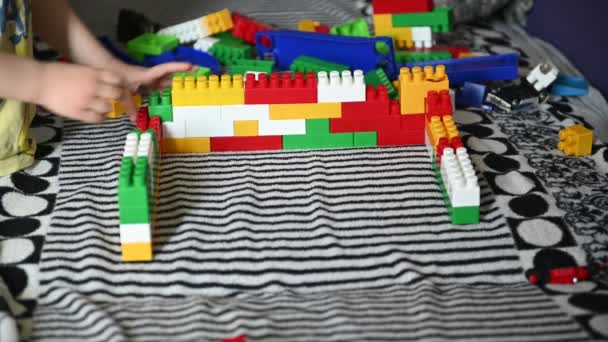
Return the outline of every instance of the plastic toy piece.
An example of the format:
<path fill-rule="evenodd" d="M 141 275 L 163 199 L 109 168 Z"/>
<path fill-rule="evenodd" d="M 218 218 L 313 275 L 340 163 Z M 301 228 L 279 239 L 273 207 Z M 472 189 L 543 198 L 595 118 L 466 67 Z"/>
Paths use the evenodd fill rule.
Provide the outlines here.
<path fill-rule="evenodd" d="M 364 76 L 363 72 L 360 70 L 355 70 L 354 72 L 344 71 L 342 73 L 335 71 L 328 73 L 324 71 L 318 73 L 317 99 L 319 103 L 352 102 L 361 102 L 365 101 L 366 88 Z"/>
<path fill-rule="evenodd" d="M 143 34 L 156 32 L 160 29 L 160 25 L 151 21 L 143 15 L 134 11 L 126 9 L 121 9 L 119 12 L 117 30 L 117 41 L 121 43 L 125 43 Z"/>
<path fill-rule="evenodd" d="M 487 87 L 484 85 L 470 82 L 466 82 L 462 88 L 457 89 L 455 101 L 457 106 L 461 108 L 472 107 L 481 108 L 483 104 L 486 97 L 487 91 Z"/>
<path fill-rule="evenodd" d="M 295 59 L 303 55 L 348 65 L 355 70 L 359 69 L 366 72 L 382 67 L 390 78 L 396 77 L 397 73 L 393 49 L 393 41 L 387 37 L 366 38 L 356 37 L 347 37 L 296 31 L 274 31 L 270 32 L 259 32 L 256 36 L 256 45 L 260 59 L 273 59 L 277 64 L 277 68 L 288 69 Z"/>
<path fill-rule="evenodd" d="M 110 38 L 106 36 L 101 36 L 97 39 L 99 39 L 103 46 L 111 52 L 113 56 L 124 62 L 128 64 L 135 65 L 142 65 L 142 63 L 136 60 L 123 51 L 113 44 Z"/>
<path fill-rule="evenodd" d="M 569 156 L 583 156 L 590 155 L 592 151 L 593 139 L 593 131 L 586 128 L 582 125 L 578 124 L 578 125 L 569 126 L 559 132 L 559 137 L 560 141 L 558 144 L 558 149 Z"/>
<path fill-rule="evenodd" d="M 306 19 L 305 19 L 298 21 L 298 30 L 304 32 L 316 32 L 316 27 L 321 26 L 320 22 Z"/>
<path fill-rule="evenodd" d="M 317 79 L 315 73 L 307 73 L 306 76 L 301 73 L 295 73 L 293 77 L 291 73 L 272 73 L 269 78 L 266 74 L 259 74 L 257 81 L 255 75 L 249 73 L 245 77 L 245 104 L 290 104 L 317 103 Z"/>
<path fill-rule="evenodd" d="M 391 14 L 375 14 L 373 17 L 374 29 L 376 36 L 385 36 L 392 37 L 394 40 L 395 46 L 401 49 L 412 48 L 414 45 L 411 27 L 403 27 L 399 28 L 393 27 Z"/>
<path fill-rule="evenodd" d="M 342 103 L 304 103 L 300 104 L 270 104 L 270 120 L 287 120 L 310 119 L 340 118 L 342 114 Z"/>
<path fill-rule="evenodd" d="M 234 121 L 234 136 L 244 137 L 259 136 L 259 124 L 257 120 L 246 120 L 242 121 Z"/>
<path fill-rule="evenodd" d="M 423 49 L 427 49 L 433 47 L 433 39 L 432 32 L 430 27 L 412 27 L 412 39 L 414 43 L 415 48 Z"/>
<path fill-rule="evenodd" d="M 159 116 L 163 122 L 169 121 L 173 121 L 173 111 L 171 101 L 171 92 L 168 88 L 159 93 L 158 91 L 152 91 L 150 94 L 148 108 L 150 116 Z"/>
<path fill-rule="evenodd" d="M 429 91 L 434 91 L 449 90 L 449 80 L 444 66 L 439 65 L 435 68 L 428 66 L 423 69 L 416 67 L 410 70 L 409 68 L 402 68 L 399 78 L 400 86 L 401 114 L 418 114 L 425 113 L 425 99 Z"/>
<path fill-rule="evenodd" d="M 430 12 L 408 13 L 400 13 L 392 14 L 392 26 L 397 28 L 402 27 L 419 27 L 430 26 L 435 33 L 442 32 L 451 32 L 453 24 L 453 12 L 451 8 L 437 8 Z"/>
<path fill-rule="evenodd" d="M 451 100 L 449 90 L 443 90 L 439 92 L 433 91 L 429 92 L 426 98 L 426 107 L 425 114 L 430 117 L 435 116 L 444 116 L 453 114 L 453 109 Z"/>
<path fill-rule="evenodd" d="M 246 44 L 231 42 L 220 41 L 212 46 L 209 50 L 209 53 L 218 59 L 221 63 L 225 64 L 229 64 L 236 60 L 243 59 L 247 59 L 251 57 L 252 53 L 252 47 Z"/>
<path fill-rule="evenodd" d="M 220 342 L 247 342 L 247 337 L 244 335 L 242 335 L 237 337 L 224 339 Z"/>
<path fill-rule="evenodd" d="M 451 84 L 464 84 L 464 82 L 471 82 L 478 83 L 490 81 L 505 80 L 513 80 L 518 79 L 518 54 L 515 53 L 511 54 L 505 54 L 457 59 L 451 59 L 413 63 L 407 63 L 406 66 L 410 68 L 430 66 L 445 65 L 445 70 L 449 76 Z"/>
<path fill-rule="evenodd" d="M 209 34 L 212 35 L 230 30 L 234 28 L 234 24 L 232 18 L 231 12 L 227 9 L 223 9 L 223 10 L 204 16 L 202 20 Z"/>
<path fill-rule="evenodd" d="M 353 133 L 336 133 L 338 134 L 298 135 L 291 135 L 283 136 L 283 149 L 288 150 L 311 149 L 321 149 L 344 148 L 353 148 L 354 138 Z"/>
<path fill-rule="evenodd" d="M 380 14 L 407 13 L 426 12 L 430 12 L 434 10 L 433 0 L 411 0 L 405 1 L 383 0 L 373 0 L 372 5 L 374 14 Z"/>
<path fill-rule="evenodd" d="M 443 46 L 434 46 L 428 50 L 436 52 L 440 51 L 446 52 L 449 52 L 452 56 L 454 58 L 460 58 L 462 54 L 467 54 L 471 53 L 470 49 L 466 47 L 462 46 L 445 46 L 441 45 Z"/>
<path fill-rule="evenodd" d="M 149 123 L 148 107 L 142 107 L 138 112 L 136 118 L 136 129 L 142 131 L 142 132 L 147 130 Z"/>
<path fill-rule="evenodd" d="M 539 285 L 554 284 L 575 284 L 581 281 L 587 280 L 595 276 L 605 269 L 607 265 L 598 263 L 592 263 L 587 266 L 577 266 L 558 268 L 547 270 L 532 270 L 528 277 L 530 283 Z"/>
<path fill-rule="evenodd" d="M 556 67 L 548 63 L 541 63 L 534 68 L 528 75 L 526 79 L 536 90 L 540 92 L 550 86 L 558 77 L 559 71 Z"/>
<path fill-rule="evenodd" d="M 234 126 L 232 121 L 222 120 L 221 106 L 179 106 L 173 108 L 174 114 L 174 123 L 185 126 L 185 137 L 189 138 L 208 137 L 229 137 L 234 136 Z"/>
<path fill-rule="evenodd" d="M 329 72 L 332 71 L 338 71 L 340 72 L 350 70 L 350 66 L 335 63 L 307 56 L 301 56 L 294 60 L 289 69 L 294 72 L 312 72 L 317 73 L 323 71 Z"/>
<path fill-rule="evenodd" d="M 198 66 L 210 69 L 213 74 L 219 74 L 221 69 L 220 63 L 216 58 L 209 54 L 201 51 L 196 50 L 193 48 L 182 46 L 180 46 L 173 51 L 169 51 L 157 56 L 148 56 L 145 60 L 144 65 L 147 67 L 152 67 L 161 64 L 172 62 L 188 62 Z"/>
<path fill-rule="evenodd" d="M 469 157 L 465 148 L 460 148 L 455 152 L 451 147 L 444 150 L 441 159 L 441 172 L 450 200 L 452 208 L 461 207 L 479 207 L 480 203 L 480 189 L 478 183 L 477 177 L 473 168 Z"/>
<path fill-rule="evenodd" d="M 213 137 L 210 139 L 211 143 L 211 151 L 214 152 L 247 151 L 281 150 L 283 150 L 283 137 L 279 136 L 258 136 L 256 137 Z"/>
<path fill-rule="evenodd" d="M 120 101 L 114 100 L 112 100 L 111 103 L 112 107 L 112 111 L 106 114 L 106 117 L 111 119 L 115 119 L 120 117 L 125 114 L 126 111 L 122 105 Z M 137 107 L 141 107 L 142 103 L 142 99 L 140 95 L 134 95 L 133 98 L 134 102 L 136 103 Z"/>
<path fill-rule="evenodd" d="M 374 147 L 378 146 L 377 141 L 377 132 L 355 132 L 357 133 L 353 133 L 354 138 L 353 147 L 357 148 L 370 147 Z"/>
<path fill-rule="evenodd" d="M 177 154 L 200 153 L 207 153 L 211 152 L 210 142 L 210 138 L 166 138 L 162 140 L 162 147 L 163 153 L 168 154 Z"/>
<path fill-rule="evenodd" d="M 589 84 L 584 78 L 568 76 L 560 74 L 555 81 L 550 85 L 550 90 L 551 95 L 558 96 L 584 96 L 588 94 L 589 90 Z"/>
<path fill-rule="evenodd" d="M 502 86 L 500 84 L 491 86 L 486 97 L 486 102 L 494 106 L 496 110 L 500 110 L 504 112 L 508 112 L 521 109 L 526 107 L 538 105 L 546 100 L 548 94 L 543 91 L 539 92 L 527 80 L 523 79 L 519 82 L 513 83 Z"/>
<path fill-rule="evenodd" d="M 129 53 L 133 56 L 150 55 L 157 56 L 174 49 L 178 46 L 179 42 L 175 37 L 168 35 L 164 35 L 147 33 L 136 38 L 128 42 L 127 46 Z M 135 58 L 136 60 L 143 61 L 138 58 Z"/>
<path fill-rule="evenodd" d="M 330 33 L 333 35 L 345 36 L 360 37 L 371 37 L 366 21 L 362 18 L 360 18 L 349 22 L 337 25 L 331 28 Z"/>
<path fill-rule="evenodd" d="M 452 59 L 452 54 L 448 51 L 440 51 L 422 50 L 416 51 L 418 50 L 411 51 L 403 50 L 395 51 L 397 63 L 401 64 L 404 63 L 419 62 L 432 61 L 446 59 Z"/>
<path fill-rule="evenodd" d="M 236 12 L 232 12 L 232 19 L 234 24 L 234 28 L 232 30 L 232 35 L 243 40 L 248 43 L 255 44 L 255 36 L 257 32 L 264 31 L 271 31 L 272 29 L 270 26 L 260 23 L 240 14 Z"/>
<path fill-rule="evenodd" d="M 172 92 L 172 104 L 174 108 L 180 106 L 207 106 L 230 105 L 245 104 L 245 91 L 243 85 L 243 79 L 241 75 L 224 75 L 220 77 L 216 75 L 213 75 L 208 78 L 204 76 L 195 77 L 191 76 L 184 77 L 178 76 L 173 77 Z"/>
<path fill-rule="evenodd" d="M 426 114 L 412 114 L 408 115 L 401 115 L 401 125 L 402 129 L 407 130 L 419 130 L 424 131 L 426 123 Z"/>
<path fill-rule="evenodd" d="M 383 69 L 380 68 L 369 72 L 365 75 L 365 82 L 367 86 L 371 85 L 375 86 L 384 85 L 386 88 L 391 99 L 398 98 L 398 92 L 391 81 L 389 80 L 387 75 L 385 74 Z"/>
<path fill-rule="evenodd" d="M 157 33 L 176 36 L 181 44 L 194 42 L 201 38 L 207 37 L 218 33 L 227 31 L 233 28 L 233 22 L 229 10 L 225 9 L 218 12 L 212 13 L 201 18 L 192 20 L 176 25 L 164 28 Z"/>
<path fill-rule="evenodd" d="M 309 135 L 321 135 L 330 134 L 330 120 L 328 119 L 308 119 L 310 120 L 306 120 L 306 134 Z"/>
<path fill-rule="evenodd" d="M 232 61 L 229 65 L 230 71 L 232 75 L 239 74 L 244 75 L 249 72 L 262 73 L 271 74 L 274 68 L 274 61 L 267 61 L 247 59 L 240 59 Z"/>
<path fill-rule="evenodd" d="M 259 131 L 259 136 L 269 136 L 302 135 L 306 134 L 306 119 L 286 120 L 274 120 L 266 119 L 258 121 Z"/>
<path fill-rule="evenodd" d="M 220 42 L 220 40 L 216 38 L 210 37 L 202 37 L 204 38 L 200 38 L 194 43 L 193 48 L 199 51 L 209 53 L 209 51 L 216 43 Z"/>

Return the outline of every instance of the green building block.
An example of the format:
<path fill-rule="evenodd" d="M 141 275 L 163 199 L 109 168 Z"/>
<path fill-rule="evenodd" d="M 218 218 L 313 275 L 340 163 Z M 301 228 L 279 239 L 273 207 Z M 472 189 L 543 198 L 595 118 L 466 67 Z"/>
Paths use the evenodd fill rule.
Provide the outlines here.
<path fill-rule="evenodd" d="M 232 35 L 230 32 L 222 32 L 212 36 L 212 38 L 218 39 L 221 42 L 231 42 L 236 43 L 247 44 L 245 41 Z"/>
<path fill-rule="evenodd" d="M 141 63 L 144 63 L 146 58 L 146 54 L 133 51 L 128 51 L 128 55 L 137 61 Z"/>
<path fill-rule="evenodd" d="M 293 61 L 289 69 L 294 72 L 313 72 L 317 73 L 321 71 L 327 71 L 325 72 L 336 71 L 341 71 L 350 70 L 350 67 L 345 65 L 334 63 L 328 61 L 315 58 L 307 56 L 300 56 Z"/>
<path fill-rule="evenodd" d="M 234 75 L 237 74 L 241 74 L 243 75 L 247 72 L 261 72 L 269 74 L 273 71 L 274 67 L 274 61 L 269 61 L 250 59 L 237 59 L 239 60 L 229 61 L 230 74 Z"/>
<path fill-rule="evenodd" d="M 330 134 L 330 119 L 306 119 L 306 135 L 326 135 Z"/>
<path fill-rule="evenodd" d="M 142 57 L 142 55 L 152 55 L 156 56 L 168 51 L 175 49 L 179 45 L 179 41 L 175 36 L 165 35 L 159 35 L 150 33 L 146 33 L 128 42 L 127 45 L 128 52 L 134 57 Z"/>
<path fill-rule="evenodd" d="M 331 28 L 330 34 L 335 35 L 345 36 L 362 37 L 371 37 L 368 26 L 365 19 L 361 18 L 356 20 L 349 22 L 337 25 Z"/>
<path fill-rule="evenodd" d="M 194 77 L 203 76 L 210 76 L 211 74 L 211 70 L 210 68 L 198 66 L 196 71 L 194 72 L 185 72 L 177 73 L 173 74 L 174 77 L 177 76 L 184 78 L 188 76 L 196 76 Z"/>
<path fill-rule="evenodd" d="M 434 156 L 433 155 L 432 161 L 432 165 L 435 176 L 438 181 L 444 202 L 447 208 L 451 218 L 452 224 L 458 225 L 475 224 L 479 223 L 480 217 L 479 210 L 479 206 L 463 207 L 452 207 L 439 167 Z"/>
<path fill-rule="evenodd" d="M 138 157 L 135 165 L 132 158 L 126 157 L 122 159 L 118 183 L 118 196 L 119 216 L 121 224 L 144 223 L 150 223 L 151 212 L 150 209 L 149 176 L 148 157 Z"/>
<path fill-rule="evenodd" d="M 430 26 L 433 32 L 451 32 L 453 27 L 453 12 L 451 8 L 435 8 L 432 12 L 406 13 L 392 14 L 392 23 L 393 27 L 411 27 Z"/>
<path fill-rule="evenodd" d="M 377 68 L 379 69 L 372 70 L 365 74 L 365 83 L 368 85 L 372 85 L 377 87 L 378 85 L 382 84 L 386 86 L 390 98 L 394 99 L 398 98 L 398 93 L 392 82 L 391 82 L 386 74 L 382 68 Z"/>
<path fill-rule="evenodd" d="M 236 42 L 226 41 L 220 41 L 212 46 L 209 53 L 215 57 L 223 64 L 229 64 L 234 63 L 235 60 L 243 59 L 247 59 L 251 58 L 252 54 L 252 46 L 250 45 Z"/>
<path fill-rule="evenodd" d="M 159 116 L 162 122 L 173 122 L 173 114 L 171 94 L 171 89 L 165 89 L 160 93 L 155 90 L 150 93 L 149 101 L 149 105 L 148 107 L 150 116 Z"/>
<path fill-rule="evenodd" d="M 283 136 L 283 150 L 309 149 L 320 149 L 343 148 L 353 148 L 353 133 L 339 133 L 337 134 L 315 135 L 289 135 Z"/>
<path fill-rule="evenodd" d="M 353 132 L 354 138 L 354 140 L 353 147 L 357 148 L 358 147 L 376 147 L 377 145 L 377 132 L 355 132 L 354 134 Z"/>
<path fill-rule="evenodd" d="M 418 51 L 396 50 L 395 53 L 395 58 L 398 64 L 430 61 L 450 59 L 454 56 L 448 51 L 429 51 L 431 50 L 423 51 Z"/>

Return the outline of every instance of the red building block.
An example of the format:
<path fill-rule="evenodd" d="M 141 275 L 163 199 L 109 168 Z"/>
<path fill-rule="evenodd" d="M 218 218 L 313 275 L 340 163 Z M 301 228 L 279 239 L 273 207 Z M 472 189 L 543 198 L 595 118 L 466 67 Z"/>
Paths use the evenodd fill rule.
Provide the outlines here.
<path fill-rule="evenodd" d="M 444 116 L 453 114 L 453 110 L 450 95 L 448 90 L 443 90 L 439 92 L 433 91 L 429 91 L 425 100 L 426 106 L 426 114 L 428 118 L 435 116 Z"/>
<path fill-rule="evenodd" d="M 372 2 L 373 10 L 374 14 L 386 14 L 405 13 L 428 12 L 432 11 L 434 9 L 433 0 L 373 0 Z"/>
<path fill-rule="evenodd" d="M 245 87 L 245 104 L 287 104 L 310 103 L 317 103 L 317 81 L 315 73 L 307 73 L 305 78 L 303 73 L 295 73 L 293 80 L 291 74 L 291 72 L 281 74 L 277 73 L 272 73 L 269 80 L 267 74 L 259 74 L 259 79 L 255 80 L 255 75 L 251 74 L 246 74 Z"/>
<path fill-rule="evenodd" d="M 459 58 L 461 53 L 467 53 L 471 52 L 469 48 L 461 46 L 435 46 L 429 49 L 432 51 L 448 51 L 452 54 L 453 58 Z M 418 49 L 411 49 L 409 50 L 415 51 Z M 425 50 L 420 50 L 423 51 Z"/>
<path fill-rule="evenodd" d="M 240 336 L 232 338 L 222 339 L 222 341 L 220 342 L 247 342 L 247 337 L 243 335 L 241 336 Z"/>
<path fill-rule="evenodd" d="M 260 23 L 240 14 L 236 12 L 232 12 L 232 18 L 234 26 L 231 32 L 233 36 L 241 39 L 251 44 L 255 44 L 255 33 L 262 31 L 271 31 L 272 29 L 270 26 Z"/>
<path fill-rule="evenodd" d="M 323 33 L 328 34 L 330 33 L 331 29 L 329 26 L 325 25 L 319 25 L 315 27 L 315 32 L 319 33 Z"/>
<path fill-rule="evenodd" d="M 157 142 L 161 143 L 163 137 L 162 132 L 162 122 L 159 116 L 154 116 L 149 120 L 148 129 L 154 130 L 156 134 Z"/>
<path fill-rule="evenodd" d="M 330 119 L 330 132 L 333 133 L 369 132 L 375 131 L 376 132 L 391 132 L 398 133 L 401 129 L 401 121 L 399 117 L 391 117 L 387 116 L 385 117 L 378 117 L 375 119 L 371 118 L 365 119 Z"/>
<path fill-rule="evenodd" d="M 407 115 L 402 115 L 401 118 L 401 128 L 407 130 L 425 130 L 426 116 L 425 114 L 409 114 Z"/>
<path fill-rule="evenodd" d="M 401 130 L 396 132 L 388 131 L 379 131 L 377 136 L 377 140 L 378 146 L 385 146 L 408 145 L 421 145 L 425 143 L 425 131 L 417 129 L 415 130 Z"/>
<path fill-rule="evenodd" d="M 247 151 L 279 150 L 283 149 L 283 136 L 257 136 L 255 137 L 214 137 L 210 138 L 211 152 Z"/>
<path fill-rule="evenodd" d="M 136 129 L 140 130 L 142 132 L 146 131 L 148 128 L 148 119 L 149 121 L 148 107 L 141 107 L 138 112 L 136 120 Z"/>
<path fill-rule="evenodd" d="M 464 147 L 464 145 L 460 137 L 453 137 L 450 141 L 450 147 L 451 147 L 455 150 L 456 150 L 461 147 Z"/>
<path fill-rule="evenodd" d="M 366 91 L 366 102 L 342 102 L 342 118 L 349 119 L 369 120 L 381 116 L 388 116 L 390 112 L 389 109 L 389 98 L 387 88 L 383 85 L 379 85 L 377 89 L 373 86 L 367 86 Z"/>

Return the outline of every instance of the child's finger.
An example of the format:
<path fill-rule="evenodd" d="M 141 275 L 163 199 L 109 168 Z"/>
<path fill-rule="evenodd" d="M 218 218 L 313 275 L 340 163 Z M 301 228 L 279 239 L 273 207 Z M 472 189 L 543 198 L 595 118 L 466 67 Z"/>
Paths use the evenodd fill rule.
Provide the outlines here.
<path fill-rule="evenodd" d="M 90 123 L 100 123 L 104 121 L 105 121 L 105 114 L 100 114 L 97 112 L 93 110 L 85 110 L 85 111 L 80 119 L 85 122 Z"/>
<path fill-rule="evenodd" d="M 100 81 L 103 83 L 116 86 L 122 86 L 124 82 L 124 80 L 117 74 L 113 72 L 105 70 L 101 70 L 98 75 Z"/>
<path fill-rule="evenodd" d="M 112 109 L 111 103 L 107 99 L 99 97 L 97 97 L 93 99 L 87 104 L 87 110 L 91 111 L 96 113 L 103 114 L 109 113 Z"/>
<path fill-rule="evenodd" d="M 117 100 L 121 99 L 122 94 L 124 90 L 120 87 L 116 85 L 104 84 L 100 84 L 97 92 L 97 96 L 108 100 Z"/>
<path fill-rule="evenodd" d="M 122 104 L 125 110 L 130 116 L 136 114 L 138 109 L 132 94 L 131 95 L 129 91 L 123 90 L 122 95 L 120 99 L 121 104 Z"/>
<path fill-rule="evenodd" d="M 184 72 L 188 71 L 192 68 L 192 64 L 188 63 L 175 62 L 171 63 L 168 63 L 156 66 L 147 70 L 146 76 L 150 82 L 151 81 L 157 79 L 163 78 L 168 75 L 179 72 Z"/>

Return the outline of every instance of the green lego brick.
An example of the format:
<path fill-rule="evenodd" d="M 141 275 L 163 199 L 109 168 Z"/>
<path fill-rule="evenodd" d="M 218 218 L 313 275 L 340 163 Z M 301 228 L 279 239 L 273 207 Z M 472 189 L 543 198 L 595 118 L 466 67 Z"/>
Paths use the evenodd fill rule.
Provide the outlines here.
<path fill-rule="evenodd" d="M 175 36 L 165 35 L 159 35 L 150 33 L 146 33 L 132 40 L 127 43 L 127 48 L 130 54 L 141 56 L 142 55 L 152 55 L 156 56 L 168 51 L 175 49 L 179 45 L 179 41 Z"/>
<path fill-rule="evenodd" d="M 196 76 L 194 77 L 203 76 L 210 76 L 211 74 L 211 70 L 210 68 L 198 66 L 196 71 L 194 72 L 185 72 L 177 73 L 173 74 L 174 77 L 177 76 L 184 78 L 188 76 Z"/>
<path fill-rule="evenodd" d="M 317 73 L 321 71 L 327 71 L 325 72 L 336 71 L 340 71 L 350 70 L 350 67 L 345 65 L 334 63 L 328 61 L 315 58 L 307 56 L 300 56 L 294 60 L 289 69 L 294 72 L 313 72 Z"/>
<path fill-rule="evenodd" d="M 453 19 L 453 12 L 451 8 L 447 8 L 436 8 L 431 12 L 409 13 L 392 14 L 392 23 L 393 27 L 411 27 L 430 26 L 433 32 L 451 32 L 454 20 Z"/>
<path fill-rule="evenodd" d="M 331 28 L 330 34 L 335 35 L 345 36 L 362 37 L 371 37 L 368 26 L 364 18 L 360 18 L 360 19 L 337 25 Z"/>
<path fill-rule="evenodd" d="M 283 136 L 283 150 L 309 149 L 320 149 L 343 148 L 353 148 L 353 133 L 339 133 L 337 134 L 315 135 L 289 135 Z"/>
<path fill-rule="evenodd" d="M 306 135 L 326 135 L 330 134 L 330 120 L 328 119 L 309 119 L 307 120 L 306 121 Z"/>
<path fill-rule="evenodd" d="M 376 147 L 377 145 L 377 132 L 355 132 L 354 134 L 353 147 Z"/>
<path fill-rule="evenodd" d="M 209 53 L 218 59 L 221 63 L 225 64 L 229 64 L 234 63 L 235 60 L 243 59 L 247 59 L 251 58 L 252 54 L 252 46 L 250 45 L 236 42 L 226 41 L 220 41 L 212 46 Z"/>
<path fill-rule="evenodd" d="M 230 69 L 231 75 L 240 74 L 244 75 L 247 72 L 263 72 L 268 74 L 272 72 L 275 64 L 274 61 L 269 61 L 250 59 L 238 59 L 240 60 L 229 61 L 228 65 Z"/>
<path fill-rule="evenodd" d="M 132 51 L 128 51 L 128 55 L 130 56 L 137 61 L 141 63 L 144 63 L 146 58 L 146 54 Z"/>
<path fill-rule="evenodd" d="M 247 44 L 245 41 L 232 35 L 230 32 L 222 32 L 212 36 L 212 38 L 218 39 L 221 42 L 231 42 L 236 43 Z"/>
<path fill-rule="evenodd" d="M 118 183 L 118 199 L 120 223 L 124 224 L 137 223 L 150 223 L 150 217 L 149 174 L 148 157 L 139 157 L 134 165 L 132 158 L 126 157 L 122 159 Z"/>
<path fill-rule="evenodd" d="M 173 122 L 173 115 L 171 95 L 171 89 L 165 89 L 159 94 L 157 90 L 150 92 L 149 103 L 149 108 L 148 106 L 150 116 L 159 116 L 162 122 Z"/>
<path fill-rule="evenodd" d="M 386 86 L 389 96 L 393 99 L 398 98 L 398 93 L 393 84 L 390 80 L 382 68 L 379 68 L 374 70 L 369 71 L 365 76 L 365 81 L 367 85 L 372 85 L 377 87 L 378 85 L 383 84 Z"/>
<path fill-rule="evenodd" d="M 439 167 L 434 156 L 433 155 L 432 162 L 432 166 L 435 176 L 438 181 L 444 202 L 447 208 L 451 218 L 452 224 L 458 225 L 475 224 L 479 223 L 480 218 L 479 211 L 479 206 L 461 207 L 452 207 Z"/>
<path fill-rule="evenodd" d="M 421 62 L 439 60 L 450 59 L 454 56 L 448 51 L 432 51 L 428 50 L 424 51 L 416 51 L 398 50 L 394 52 L 397 63 L 402 64 L 406 63 Z"/>

